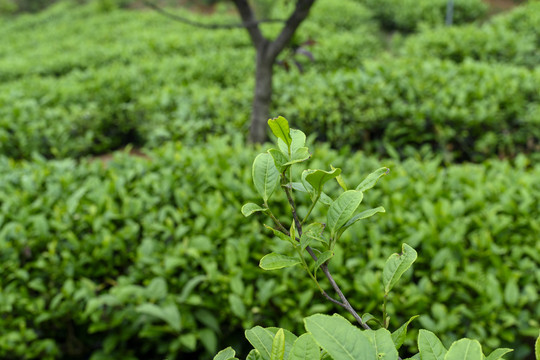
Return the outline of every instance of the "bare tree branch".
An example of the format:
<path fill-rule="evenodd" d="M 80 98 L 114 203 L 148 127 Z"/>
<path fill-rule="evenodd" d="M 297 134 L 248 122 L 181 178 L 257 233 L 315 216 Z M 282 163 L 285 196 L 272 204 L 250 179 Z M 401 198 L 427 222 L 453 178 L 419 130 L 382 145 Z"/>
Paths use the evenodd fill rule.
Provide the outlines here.
<path fill-rule="evenodd" d="M 269 40 L 264 37 L 258 25 L 256 17 L 252 9 L 247 0 L 232 0 L 236 7 L 243 21 L 253 43 L 256 49 L 262 48 L 263 46 L 267 44 Z"/>
<path fill-rule="evenodd" d="M 210 24 L 194 21 L 187 18 L 170 12 L 164 9 L 155 3 L 151 1 L 147 0 L 143 0 L 143 3 L 157 12 L 173 20 L 192 26 L 208 29 L 229 29 L 248 28 L 252 26 L 257 25 L 264 23 L 285 23 L 287 20 L 279 19 L 267 19 L 257 20 L 253 19 L 253 21 L 249 22 L 236 23 L 232 24 Z"/>
<path fill-rule="evenodd" d="M 293 35 L 302 22 L 306 19 L 313 4 L 314 4 L 315 0 L 297 0 L 296 4 L 295 9 L 291 15 L 287 20 L 281 32 L 275 40 L 270 44 L 269 48 L 269 52 L 273 58 L 276 58 L 283 49 L 284 49 L 291 39 Z"/>

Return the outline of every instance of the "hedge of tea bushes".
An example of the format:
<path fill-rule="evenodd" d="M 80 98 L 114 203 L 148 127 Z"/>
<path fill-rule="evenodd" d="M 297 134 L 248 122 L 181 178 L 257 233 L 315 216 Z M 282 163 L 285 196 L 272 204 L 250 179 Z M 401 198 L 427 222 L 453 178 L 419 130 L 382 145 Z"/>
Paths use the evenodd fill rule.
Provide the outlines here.
<path fill-rule="evenodd" d="M 452 60 L 458 62 L 468 59 L 478 60 L 483 62 L 515 64 L 532 68 L 539 66 L 540 52 L 539 48 L 540 42 L 540 31 L 537 26 L 540 21 L 540 4 L 536 2 L 529 2 L 509 12 L 498 15 L 481 25 L 466 25 L 451 27 L 442 27 L 435 29 L 428 29 L 406 39 L 405 43 L 401 51 L 403 56 L 416 56 L 420 58 L 433 57 Z"/>
<path fill-rule="evenodd" d="M 251 184 L 251 162 L 259 150 L 246 147 L 242 141 L 221 137 L 195 147 L 172 143 L 147 152 L 148 159 L 119 154 L 111 162 L 62 160 L 46 161 L 35 154 L 32 162 L 17 162 L 1 156 L 0 162 L 0 357 L 35 359 L 83 358 L 102 359 L 207 358 L 217 350 L 237 341 L 244 329 L 256 324 L 281 326 L 294 330 L 302 327 L 301 318 L 316 312 L 343 312 L 325 300 L 299 268 L 265 273 L 257 267 L 260 257 L 271 251 L 289 252 L 287 245 L 271 238 L 261 224 L 268 221 L 257 217 L 245 218 L 239 212 L 243 202 L 259 201 Z M 519 155 L 513 164 L 493 160 L 481 165 L 457 165 L 441 168 L 439 158 L 398 162 L 313 146 L 314 160 L 310 167 L 343 167 L 345 182 L 352 187 L 371 171 L 383 165 L 391 167 L 391 173 L 366 194 L 363 207 L 384 206 L 388 211 L 354 227 L 338 246 L 330 268 L 357 311 L 379 314 L 382 299 L 381 270 L 387 257 L 407 242 L 419 251 L 418 261 L 390 297 L 393 329 L 415 314 L 423 314 L 412 328 L 425 327 L 440 334 L 446 344 L 463 335 L 480 339 L 488 348 L 507 346 L 516 348 L 515 359 L 523 359 L 531 349 L 529 345 L 538 330 L 540 271 L 539 224 L 540 167 Z M 272 202 L 275 212 L 285 219 L 286 200 L 279 196 Z M 305 197 L 297 196 L 300 212 L 308 211 Z M 336 186 L 329 186 L 326 192 L 336 195 Z M 405 346 L 415 348 L 412 339 Z M 316 209 L 316 217 L 325 211 Z"/>
<path fill-rule="evenodd" d="M 347 145 L 379 153 L 387 151 L 389 147 L 401 151 L 410 146 L 418 148 L 426 146 L 452 160 L 480 160 L 494 156 L 513 156 L 523 151 L 537 153 L 539 149 L 540 93 L 537 85 L 540 80 L 540 72 L 502 64 L 494 65 L 470 61 L 459 64 L 446 60 L 411 58 L 392 58 L 386 57 L 364 62 L 363 68 L 357 71 L 337 71 L 332 74 L 305 76 L 301 82 L 290 83 L 286 90 L 276 92 L 275 107 L 276 111 L 290 117 L 296 126 L 305 129 L 336 146 Z"/>
<path fill-rule="evenodd" d="M 412 32 L 418 30 L 421 25 L 425 25 L 431 27 L 441 25 L 445 23 L 447 0 L 422 0 L 418 1 L 412 0 L 355 0 L 372 10 L 383 28 L 390 30 L 395 30 L 403 32 Z M 454 3 L 454 10 L 453 23 L 457 24 L 470 22 L 481 19 L 485 16 L 488 8 L 487 4 L 480 0 L 456 0 Z"/>
<path fill-rule="evenodd" d="M 0 46 L 0 121 L 0 153 L 15 158 L 30 158 L 33 151 L 49 158 L 79 157 L 84 155 L 104 153 L 131 143 L 135 145 L 159 143 L 169 138 L 196 141 L 211 133 L 229 133 L 247 129 L 253 85 L 254 51 L 245 30 L 209 30 L 190 27 L 167 19 L 151 11 L 133 11 L 119 10 L 106 13 L 98 12 L 90 5 L 80 6 L 68 2 L 60 3 L 37 15 L 23 16 L 0 23 L 0 31 L 7 36 Z M 372 14 L 361 5 L 348 1 L 333 5 L 327 1 L 319 1 L 311 18 L 303 24 L 306 30 L 299 41 L 311 39 L 317 43 L 309 48 L 316 61 L 298 59 L 306 70 L 326 72 L 339 65 L 357 68 L 360 60 L 381 50 L 381 46 L 375 35 L 377 29 L 370 20 Z M 200 21 L 224 23 L 238 22 L 237 17 L 225 14 L 197 18 L 180 10 L 173 10 Z M 357 27 L 350 25 L 353 18 L 362 19 L 364 25 Z M 330 6 L 336 15 L 331 19 L 323 18 Z M 283 69 L 275 69 L 287 79 L 288 75 Z M 81 43 L 85 44 L 84 49 L 78 49 Z M 292 69 L 292 77 L 299 71 Z M 191 137 L 195 128 L 200 130 Z M 58 39 L 51 43 L 46 39 Z"/>

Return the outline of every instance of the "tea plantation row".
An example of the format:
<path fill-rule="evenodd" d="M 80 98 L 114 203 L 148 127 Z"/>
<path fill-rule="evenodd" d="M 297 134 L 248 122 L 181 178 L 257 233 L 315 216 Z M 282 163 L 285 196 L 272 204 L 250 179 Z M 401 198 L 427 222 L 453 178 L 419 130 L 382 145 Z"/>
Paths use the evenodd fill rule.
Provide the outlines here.
<path fill-rule="evenodd" d="M 249 120 L 254 52 L 244 31 L 212 31 L 191 28 L 162 18 L 153 13 L 120 11 L 97 13 L 91 6 L 79 7 L 62 3 L 41 14 L 0 23 L 0 29 L 8 39 L 1 43 L 0 79 L 0 153 L 13 158 L 30 158 L 35 151 L 48 158 L 76 157 L 107 152 L 128 144 L 158 146 L 167 140 L 200 141 L 210 134 L 246 132 Z M 381 55 L 383 48 L 371 11 L 351 0 L 338 3 L 321 0 L 300 30 L 298 43 L 311 38 L 317 43 L 308 48 L 315 55 L 315 63 L 296 55 L 306 72 L 276 70 L 274 102 L 272 112 L 290 117 L 296 125 L 337 146 L 347 145 L 371 152 L 405 153 L 403 148 L 425 146 L 445 154 L 445 160 L 480 160 L 495 156 L 513 156 L 521 152 L 535 153 L 539 150 L 540 93 L 537 86 L 540 74 L 532 65 L 533 53 L 519 51 L 515 58 L 510 51 L 496 64 L 483 63 L 489 56 L 464 55 L 457 60 L 425 42 L 423 33 L 406 40 L 403 56 L 394 59 Z M 492 22 L 505 32 L 498 49 L 509 49 L 508 42 L 514 41 L 519 48 L 523 39 L 531 39 L 536 30 L 534 19 L 540 12 L 537 4 L 532 3 Z M 212 21 L 225 23 L 237 20 L 229 15 L 217 15 Z M 463 46 L 465 53 L 474 47 L 464 40 L 454 46 Z M 450 31 L 478 31 L 474 28 L 457 28 Z M 526 54 L 529 68 L 519 66 Z M 86 43 L 83 51 L 74 51 L 81 42 Z M 61 39 L 50 47 L 47 38 Z M 516 26 L 514 19 L 526 19 Z M 266 31 L 275 32 L 276 28 L 271 26 Z"/>
<path fill-rule="evenodd" d="M 237 342 L 242 329 L 257 324 L 298 329 L 302 318 L 315 312 L 341 311 L 321 297 L 312 283 L 298 269 L 282 272 L 264 272 L 257 267 L 260 257 L 271 251 L 286 251 L 255 219 L 245 219 L 240 213 L 241 204 L 258 199 L 251 185 L 251 161 L 259 149 L 246 148 L 242 141 L 211 138 L 206 144 L 192 147 L 170 143 L 149 153 L 149 159 L 123 155 L 108 163 L 66 160 L 21 162 L 0 158 L 0 348 L 1 358 L 52 359 L 63 357 L 101 359 L 141 359 L 182 358 L 192 351 L 206 357 L 220 348 Z M 418 249 L 420 259 L 390 299 L 393 329 L 414 314 L 423 314 L 417 324 L 439 333 L 447 343 L 460 336 L 477 338 L 490 349 L 503 345 L 516 348 L 515 359 L 523 359 L 531 350 L 530 342 L 538 330 L 540 271 L 540 184 L 540 168 L 519 155 L 514 164 L 494 160 L 481 165 L 454 165 L 441 169 L 439 160 L 380 161 L 357 153 L 338 153 L 323 147 L 311 167 L 328 165 L 356 170 L 343 180 L 352 186 L 374 169 L 384 165 L 392 170 L 365 198 L 365 206 L 384 206 L 388 211 L 356 226 L 337 248 L 330 266 L 341 286 L 358 310 L 379 314 L 382 298 L 381 271 L 386 257 L 406 242 Z M 285 199 L 277 199 L 278 214 L 286 212 Z M 299 193 L 300 212 L 306 212 L 306 200 Z"/>

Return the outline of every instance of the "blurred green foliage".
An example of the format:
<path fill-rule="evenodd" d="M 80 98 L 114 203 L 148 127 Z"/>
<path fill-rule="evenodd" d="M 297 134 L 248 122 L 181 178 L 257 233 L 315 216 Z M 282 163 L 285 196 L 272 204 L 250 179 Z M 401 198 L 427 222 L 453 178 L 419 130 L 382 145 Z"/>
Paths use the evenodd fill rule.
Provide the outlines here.
<path fill-rule="evenodd" d="M 247 130 L 253 89 L 254 51 L 245 30 L 210 30 L 192 28 L 163 18 L 151 12 L 117 10 L 109 13 L 98 12 L 92 4 L 82 7 L 66 1 L 34 16 L 23 16 L 0 24 L 7 41 L 0 43 L 0 80 L 0 153 L 16 158 L 29 158 L 34 151 L 51 158 L 105 153 L 128 144 L 158 146 L 169 139 L 195 143 L 204 140 L 208 134 L 228 134 Z M 522 152 L 537 153 L 539 145 L 539 71 L 514 66 L 527 63 L 532 68 L 537 52 L 532 40 L 523 47 L 523 39 L 535 39 L 534 19 L 540 11 L 534 3 L 491 21 L 504 35 L 488 35 L 499 50 L 490 53 L 493 43 L 486 44 L 481 56 L 475 56 L 476 31 L 484 28 L 451 28 L 436 40 L 441 46 L 433 46 L 427 32 L 409 39 L 404 46 L 405 55 L 394 59 L 381 54 L 384 47 L 371 11 L 353 1 L 334 3 L 322 0 L 317 2 L 309 19 L 302 25 L 295 44 L 312 53 L 315 62 L 300 54 L 293 55 L 305 72 L 277 70 L 273 113 L 286 115 L 298 126 L 337 146 L 345 145 L 372 152 L 406 155 L 405 148 L 426 145 L 445 154 L 445 160 L 480 160 L 494 156 L 507 157 Z M 213 22 L 230 23 L 238 20 L 225 12 L 211 17 Z M 498 57 L 497 52 L 505 53 L 495 66 L 482 61 Z M 472 37 L 460 36 L 462 29 L 474 31 Z M 453 56 L 452 47 L 464 49 L 461 56 Z M 455 33 L 456 41 L 451 47 L 446 39 Z M 458 65 L 439 58 L 462 60 Z M 268 26 L 267 31 L 277 31 L 276 26 Z M 194 18 L 193 14 L 182 12 L 186 16 Z M 469 57 L 481 62 L 468 61 Z"/>
<path fill-rule="evenodd" d="M 511 12 L 497 16 L 480 26 L 475 24 L 452 27 L 441 27 L 437 29 L 426 29 L 419 34 L 412 36 L 407 39 L 403 48 L 402 55 L 409 56 L 416 56 L 420 58 L 433 57 L 448 59 L 459 62 L 469 59 L 492 63 L 505 63 L 526 66 L 532 68 L 539 66 L 540 52 L 539 48 L 540 40 L 540 2 L 532 2 L 525 6 L 519 7 Z"/>
<path fill-rule="evenodd" d="M 422 26 L 426 26 L 430 27 L 444 25 L 448 0 L 355 0 L 373 10 L 382 26 L 387 30 L 395 30 L 403 32 L 412 32 L 417 30 Z M 483 18 L 487 11 L 488 5 L 481 0 L 454 0 L 453 24 L 458 24 L 475 21 Z"/>
<path fill-rule="evenodd" d="M 148 153 L 149 159 L 119 155 L 108 163 L 69 160 L 21 162 L 0 158 L 0 357 L 43 359 L 66 357 L 101 359 L 181 358 L 192 351 L 202 358 L 229 344 L 241 349 L 237 333 L 256 324 L 300 330 L 302 317 L 318 312 L 340 311 L 322 298 L 308 278 L 294 269 L 276 272 L 262 272 L 257 265 L 261 256 L 270 251 L 285 252 L 291 249 L 278 240 L 273 241 L 256 218 L 246 220 L 240 212 L 241 203 L 258 199 L 251 183 L 251 161 L 259 149 L 246 148 L 243 141 L 212 138 L 195 148 L 172 143 Z M 356 153 L 338 153 L 323 146 L 309 167 L 320 167 L 330 162 L 335 166 L 356 170 L 343 180 L 352 187 L 380 165 L 391 167 L 391 173 L 365 197 L 363 207 L 385 206 L 387 213 L 360 224 L 343 236 L 331 264 L 333 275 L 358 311 L 378 313 L 382 297 L 381 273 L 385 258 L 404 241 L 418 249 L 419 256 L 414 268 L 413 277 L 397 287 L 389 306 L 393 327 L 420 313 L 420 325 L 441 335 L 445 344 L 464 336 L 480 339 L 489 349 L 505 345 L 516 349 L 516 360 L 531 352 L 529 340 L 537 334 L 539 314 L 540 259 L 539 168 L 520 156 L 512 164 L 495 160 L 482 165 L 454 165 L 441 169 L 439 159 L 383 161 Z M 299 213 L 306 213 L 309 201 L 304 193 L 296 194 Z M 277 197 L 275 207 L 277 215 L 286 213 L 286 199 Z M 315 209 L 315 216 L 323 216 L 324 206 Z"/>

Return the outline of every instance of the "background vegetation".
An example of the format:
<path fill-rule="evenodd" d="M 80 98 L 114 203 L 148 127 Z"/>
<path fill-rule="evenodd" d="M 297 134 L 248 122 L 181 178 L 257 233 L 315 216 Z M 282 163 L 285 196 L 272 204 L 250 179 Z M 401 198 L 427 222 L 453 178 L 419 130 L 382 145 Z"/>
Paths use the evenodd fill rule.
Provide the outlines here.
<path fill-rule="evenodd" d="M 302 318 L 316 312 L 338 311 L 324 301 L 310 283 L 293 271 L 263 273 L 257 266 L 260 256 L 281 246 L 256 221 L 241 216 L 240 205 L 257 198 L 250 182 L 252 157 L 262 149 L 245 144 L 253 85 L 254 51 L 244 30 L 207 30 L 188 27 L 123 1 L 58 2 L 40 12 L 29 14 L 24 1 L 0 0 L 0 80 L 0 357 L 23 359 L 119 359 L 206 358 L 228 344 L 242 350 L 243 328 L 258 324 L 298 330 Z M 354 228 L 337 249 L 331 269 L 357 309 L 377 314 L 381 300 L 380 277 L 385 258 L 405 241 L 419 250 L 413 277 L 396 288 L 390 311 L 397 326 L 416 313 L 422 326 L 439 334 L 446 344 L 463 336 L 479 339 L 489 349 L 501 346 L 516 348 L 513 359 L 527 359 L 540 326 L 540 181 L 540 68 L 538 64 L 540 3 L 533 1 L 489 18 L 487 5 L 479 1 L 456 1 L 456 27 L 443 27 L 444 2 L 422 1 L 405 11 L 403 1 L 318 0 L 294 42 L 311 52 L 315 61 L 292 51 L 280 58 L 293 66 L 277 71 L 272 113 L 286 116 L 293 125 L 315 135 L 310 141 L 327 143 L 316 155 L 320 162 L 357 170 L 347 182 L 356 183 L 372 170 L 385 165 L 393 170 L 364 200 L 366 206 L 385 206 L 387 213 Z M 180 9 L 170 10 L 203 22 L 228 23 L 239 21 L 226 4 L 216 5 L 211 16 Z M 285 3 L 264 8 L 265 13 L 279 15 Z M 405 345 L 414 351 L 414 329 Z M 129 146 L 111 159 L 109 153 Z M 344 262 L 342 254 L 357 254 Z M 277 202 L 285 212 L 285 198 Z M 277 31 L 271 24 L 264 31 Z"/>

